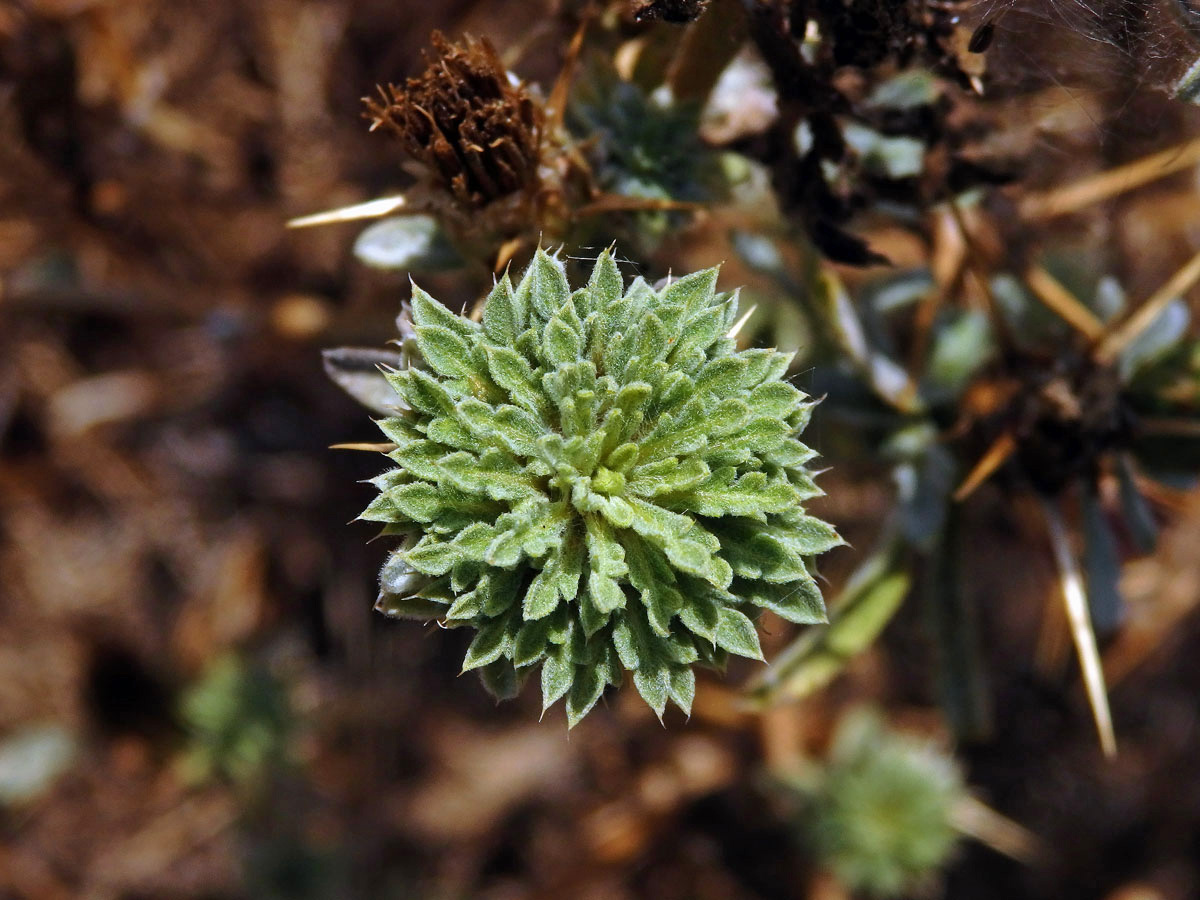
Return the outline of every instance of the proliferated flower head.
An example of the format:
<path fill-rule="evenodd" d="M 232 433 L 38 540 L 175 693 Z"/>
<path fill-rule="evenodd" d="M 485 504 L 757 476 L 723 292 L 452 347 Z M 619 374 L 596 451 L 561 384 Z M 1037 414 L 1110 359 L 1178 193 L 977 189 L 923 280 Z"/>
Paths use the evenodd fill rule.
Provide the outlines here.
<path fill-rule="evenodd" d="M 806 466 L 815 454 L 796 438 L 809 419 L 813 401 L 783 380 L 792 356 L 769 348 L 740 351 L 728 334 L 736 318 L 737 296 L 716 292 L 717 269 L 701 271 L 656 290 L 639 277 L 626 288 L 610 252 L 600 254 L 586 287 L 571 291 L 562 263 L 540 249 L 515 288 L 505 274 L 485 300 L 481 324 L 455 314 L 414 285 L 406 353 L 410 366 L 384 373 L 399 397 L 398 414 L 378 422 L 396 448 L 388 453 L 397 466 L 373 481 L 381 492 L 361 518 L 386 523 L 386 533 L 408 535 L 381 572 L 380 610 L 478 630 L 464 660 L 498 696 L 514 695 L 524 677 L 540 667 L 544 709 L 565 696 L 569 725 L 575 725 L 628 669 L 639 693 L 660 717 L 669 700 L 689 712 L 694 692 L 694 665 L 721 667 L 729 654 L 762 659 L 753 618 L 763 607 L 799 624 L 824 621 L 824 601 L 809 569 L 811 557 L 843 542 L 829 525 L 804 513 L 802 502 L 820 494 Z"/>

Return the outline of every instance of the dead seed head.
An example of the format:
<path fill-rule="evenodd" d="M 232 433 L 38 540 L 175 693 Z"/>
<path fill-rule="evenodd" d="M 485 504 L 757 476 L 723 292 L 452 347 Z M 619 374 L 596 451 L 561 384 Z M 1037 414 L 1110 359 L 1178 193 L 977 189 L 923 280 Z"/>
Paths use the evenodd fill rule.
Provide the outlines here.
<path fill-rule="evenodd" d="M 514 85 L 493 46 L 485 39 L 465 38 L 462 43 L 450 43 L 437 31 L 432 36 L 433 54 L 426 54 L 427 68 L 417 77 L 408 79 L 404 87 L 380 87 L 380 97 L 365 99 L 372 130 L 385 127 L 399 138 L 404 152 L 420 164 L 437 186 L 450 192 L 458 205 L 477 210 L 500 198 L 536 187 L 544 114 L 541 103 L 521 85 Z"/>

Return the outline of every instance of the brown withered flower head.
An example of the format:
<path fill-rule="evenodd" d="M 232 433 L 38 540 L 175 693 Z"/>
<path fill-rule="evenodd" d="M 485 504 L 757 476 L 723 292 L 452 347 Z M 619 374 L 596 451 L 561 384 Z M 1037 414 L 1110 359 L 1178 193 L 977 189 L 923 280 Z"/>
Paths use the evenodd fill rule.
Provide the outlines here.
<path fill-rule="evenodd" d="M 452 44 L 439 31 L 432 34 L 433 54 L 426 54 L 427 69 L 403 86 L 380 87 L 380 97 L 365 99 L 373 130 L 383 128 L 393 133 L 414 164 L 426 196 L 413 198 L 444 216 L 470 219 L 489 208 L 492 230 L 506 231 L 519 209 L 539 192 L 546 114 L 542 101 L 523 85 L 513 83 L 493 46 L 485 39 L 466 38 L 462 44 Z"/>

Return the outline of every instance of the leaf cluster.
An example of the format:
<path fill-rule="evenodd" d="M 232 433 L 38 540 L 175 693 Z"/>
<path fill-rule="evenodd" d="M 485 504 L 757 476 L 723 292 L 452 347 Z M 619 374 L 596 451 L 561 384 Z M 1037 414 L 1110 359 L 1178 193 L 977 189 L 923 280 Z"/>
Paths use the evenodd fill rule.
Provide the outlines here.
<path fill-rule="evenodd" d="M 769 348 L 739 351 L 728 334 L 737 314 L 737 296 L 716 292 L 717 269 L 702 270 L 656 290 L 639 277 L 626 287 L 610 252 L 600 254 L 586 286 L 572 291 L 561 261 L 540 250 L 516 285 L 505 274 L 485 300 L 480 323 L 454 314 L 415 285 L 412 293 L 413 365 L 384 373 L 398 396 L 396 413 L 377 423 L 396 448 L 388 453 L 395 466 L 373 480 L 380 493 L 361 516 L 407 538 L 381 572 L 381 610 L 476 629 L 464 662 L 498 696 L 512 696 L 528 674 L 540 668 L 544 708 L 565 697 L 569 724 L 576 724 L 628 670 L 640 694 L 660 717 L 669 700 L 688 712 L 694 695 L 694 665 L 721 667 L 729 654 L 762 659 L 754 618 L 764 608 L 798 624 L 824 621 L 824 604 L 809 567 L 810 558 L 843 542 L 829 525 L 804 513 L 803 502 L 820 494 L 807 467 L 815 453 L 798 440 L 814 402 L 783 379 L 792 356 Z"/>
<path fill-rule="evenodd" d="M 838 727 L 828 763 L 808 787 L 810 803 L 802 826 L 818 858 L 850 890 L 884 898 L 906 895 L 935 874 L 949 859 L 960 837 L 953 823 L 953 808 L 966 797 L 962 776 L 951 757 L 926 742 L 886 730 L 877 716 L 861 709 L 848 715 Z"/>

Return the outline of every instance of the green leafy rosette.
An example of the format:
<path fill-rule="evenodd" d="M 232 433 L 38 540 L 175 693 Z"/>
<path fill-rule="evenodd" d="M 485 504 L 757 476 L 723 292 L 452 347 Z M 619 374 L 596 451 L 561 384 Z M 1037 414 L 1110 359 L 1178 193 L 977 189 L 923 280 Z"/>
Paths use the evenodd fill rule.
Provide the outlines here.
<path fill-rule="evenodd" d="M 738 350 L 729 334 L 737 316 L 737 296 L 716 292 L 717 269 L 704 270 L 655 289 L 638 277 L 627 288 L 609 251 L 598 257 L 587 285 L 572 291 L 561 262 L 540 249 L 517 285 L 502 277 L 484 302 L 480 324 L 452 312 L 414 285 L 403 367 L 383 373 L 398 396 L 396 414 L 380 420 L 395 467 L 373 480 L 380 493 L 361 518 L 386 524 L 385 532 L 407 536 L 382 569 L 379 607 L 383 612 L 476 629 L 462 668 L 480 670 L 487 688 L 500 697 L 515 695 L 525 676 L 540 668 L 544 708 L 564 697 L 572 727 L 628 669 L 640 694 L 661 718 L 669 700 L 689 712 L 695 689 L 694 666 L 722 667 L 729 654 L 762 659 L 754 618 L 764 608 L 798 624 L 825 621 L 824 603 L 809 567 L 814 556 L 843 542 L 828 524 L 804 513 L 803 502 L 821 494 L 808 467 L 815 453 L 798 440 L 815 403 L 784 379 L 792 356 L 773 349 Z"/>

